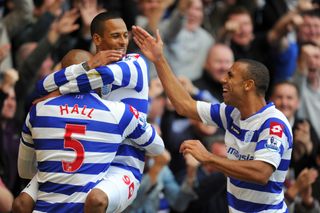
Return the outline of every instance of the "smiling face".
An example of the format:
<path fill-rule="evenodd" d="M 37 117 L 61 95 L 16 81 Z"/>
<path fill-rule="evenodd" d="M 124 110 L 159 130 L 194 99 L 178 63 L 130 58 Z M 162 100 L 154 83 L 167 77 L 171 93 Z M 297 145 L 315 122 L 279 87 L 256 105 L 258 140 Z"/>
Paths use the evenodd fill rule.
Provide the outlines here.
<path fill-rule="evenodd" d="M 224 77 L 232 65 L 234 59 L 232 50 L 227 46 L 219 44 L 218 44 L 214 46 L 213 46 L 210 51 L 207 59 L 206 68 L 210 75 L 215 81 L 219 81 L 220 82 Z"/>
<path fill-rule="evenodd" d="M 102 50 L 116 50 L 120 51 L 124 54 L 126 54 L 127 49 L 129 40 L 128 37 L 128 31 L 125 23 L 121 18 L 117 18 L 115 19 L 110 19 L 106 20 L 103 24 L 103 35 L 101 36 L 96 33 L 93 36 L 93 40 L 97 48 L 97 52 L 101 51 Z"/>
<path fill-rule="evenodd" d="M 234 34 L 233 33 L 232 39 L 235 43 L 241 46 L 245 46 L 249 45 L 253 38 L 253 26 L 251 18 L 249 14 L 243 13 L 239 13 L 241 14 L 234 14 L 229 17 L 229 20 L 234 22 L 238 24 L 239 27 L 238 28 Z"/>
<path fill-rule="evenodd" d="M 289 119 L 293 118 L 299 106 L 299 101 L 298 92 L 296 88 L 292 85 L 290 84 L 285 83 L 277 85 L 276 85 L 274 89 L 271 97 L 271 101 L 273 101 L 276 107 L 277 108 Z"/>
<path fill-rule="evenodd" d="M 225 76 L 222 81 L 223 91 L 223 96 L 224 102 L 228 105 L 235 106 L 233 107 L 238 107 L 240 102 L 244 100 L 242 99 L 245 98 L 246 94 L 245 88 L 246 76 L 246 67 L 247 65 L 243 63 L 239 62 L 235 62 Z"/>

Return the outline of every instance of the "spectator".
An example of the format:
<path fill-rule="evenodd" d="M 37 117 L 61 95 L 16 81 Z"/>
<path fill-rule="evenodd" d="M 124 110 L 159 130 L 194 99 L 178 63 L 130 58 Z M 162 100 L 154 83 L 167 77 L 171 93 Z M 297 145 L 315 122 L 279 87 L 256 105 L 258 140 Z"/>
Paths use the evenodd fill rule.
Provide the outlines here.
<path fill-rule="evenodd" d="M 2 165 L 2 172 L 1 177 L 3 181 L 7 187 L 13 194 L 15 196 L 18 194 L 23 186 L 23 182 L 19 177 L 17 171 L 17 162 L 19 142 L 19 132 L 21 128 L 19 124 L 14 118 L 16 110 L 16 96 L 15 92 L 14 87 L 18 78 L 18 74 L 16 70 L 11 69 L 2 74 L 4 75 L 1 87 L 2 89 L 7 95 L 0 112 L 0 133 L 1 131 L 0 145 Z"/>
<path fill-rule="evenodd" d="M 320 138 L 320 121 L 318 118 L 318 113 L 320 110 L 320 51 L 320 47 L 312 44 L 307 45 L 302 45 L 301 51 L 298 62 L 298 69 L 294 78 L 295 83 L 299 86 L 301 97 L 300 106 L 298 112 L 298 117 L 308 119 L 313 127 L 315 128 L 318 138 Z"/>
<path fill-rule="evenodd" d="M 294 144 L 292 152 L 292 158 L 290 164 L 290 168 L 294 170 L 295 177 L 298 177 L 299 173 L 305 168 L 316 167 L 316 159 L 318 148 L 319 150 L 320 141 L 314 129 L 310 123 L 306 119 L 297 119 L 297 112 L 299 107 L 300 101 L 300 96 L 298 88 L 294 83 L 287 81 L 283 82 L 280 82 L 274 85 L 271 96 L 270 100 L 274 102 L 275 106 L 281 111 L 282 111 L 289 121 L 291 125 L 293 134 L 293 142 Z"/>
<path fill-rule="evenodd" d="M 211 35 L 205 30 L 201 26 L 203 19 L 203 6 L 201 0 L 192 0 L 186 5 L 187 0 L 180 0 L 178 10 L 174 11 L 170 19 L 167 20 L 160 28 L 163 35 L 163 40 L 165 43 L 165 54 L 168 59 L 171 66 L 176 75 L 180 76 L 181 75 L 193 80 L 197 79 L 201 76 L 202 70 L 210 47 L 214 41 Z M 179 16 L 179 11 L 184 15 L 185 21 L 184 23 L 180 14 Z"/>
<path fill-rule="evenodd" d="M 230 68 L 234 60 L 233 52 L 229 47 L 223 44 L 214 44 L 210 50 L 206 61 L 205 68 L 202 72 L 202 76 L 198 79 L 193 82 L 196 87 L 201 90 L 206 90 L 221 103 L 223 99 L 222 94 L 222 87 L 221 82 L 223 78 L 227 72 Z"/>
<path fill-rule="evenodd" d="M 287 202 L 290 207 L 290 212 L 297 213 L 318 213 L 320 210 L 319 200 L 318 202 L 312 195 L 312 185 L 315 181 L 318 176 L 318 174 L 317 170 L 313 169 L 309 169 L 305 168 L 299 175 L 293 185 L 288 188 L 285 194 L 285 197 Z"/>

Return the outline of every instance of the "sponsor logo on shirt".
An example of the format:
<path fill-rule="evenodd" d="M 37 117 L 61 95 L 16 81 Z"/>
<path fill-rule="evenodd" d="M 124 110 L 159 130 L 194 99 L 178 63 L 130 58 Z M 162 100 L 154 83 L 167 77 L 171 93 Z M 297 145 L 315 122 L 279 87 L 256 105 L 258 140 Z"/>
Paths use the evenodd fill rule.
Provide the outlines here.
<path fill-rule="evenodd" d="M 270 125 L 270 132 L 269 130 L 270 135 L 274 135 L 279 137 L 281 138 L 283 133 L 283 129 L 282 125 L 276 122 L 271 122 Z"/>
<path fill-rule="evenodd" d="M 136 118 L 138 119 L 139 115 L 139 113 L 134 107 L 130 106 L 130 110 L 133 114 L 135 117 Z"/>
<path fill-rule="evenodd" d="M 267 144 L 266 142 L 265 146 L 268 150 L 276 152 L 280 152 L 281 142 L 281 141 L 274 137 L 270 137 L 267 141 Z"/>
<path fill-rule="evenodd" d="M 236 149 L 232 147 L 229 147 L 228 151 L 226 152 L 229 154 L 233 155 L 239 160 L 252 160 L 255 158 L 252 155 L 248 154 L 242 154 Z"/>
<path fill-rule="evenodd" d="M 126 56 L 122 59 L 125 61 L 133 60 L 137 60 L 140 56 L 139 54 L 129 54 L 125 55 Z"/>

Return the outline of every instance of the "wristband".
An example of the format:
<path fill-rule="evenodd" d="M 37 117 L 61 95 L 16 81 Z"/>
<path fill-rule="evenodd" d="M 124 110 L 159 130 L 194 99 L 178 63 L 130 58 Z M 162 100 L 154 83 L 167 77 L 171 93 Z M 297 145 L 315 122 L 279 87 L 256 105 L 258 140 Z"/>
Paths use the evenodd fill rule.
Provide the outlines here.
<path fill-rule="evenodd" d="M 89 71 L 90 69 L 90 68 L 87 61 L 85 62 L 84 62 L 81 64 L 83 68 L 85 71 Z"/>

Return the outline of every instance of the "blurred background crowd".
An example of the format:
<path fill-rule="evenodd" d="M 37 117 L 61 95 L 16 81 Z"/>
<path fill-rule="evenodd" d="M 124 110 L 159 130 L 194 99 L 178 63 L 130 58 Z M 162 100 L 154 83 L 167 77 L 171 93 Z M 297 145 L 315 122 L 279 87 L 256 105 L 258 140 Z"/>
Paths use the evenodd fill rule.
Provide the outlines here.
<path fill-rule="evenodd" d="M 222 102 L 222 87 L 219 83 L 234 61 L 240 58 L 250 58 L 264 63 L 270 70 L 271 82 L 267 96 L 267 100 L 272 102 L 286 115 L 292 126 L 294 141 L 293 154 L 287 179 L 285 196 L 292 212 L 320 212 L 320 180 L 318 176 L 320 165 L 320 71 L 320 0 L 314 0 L 5 0 L 0 0 L 0 168 L 0 212 L 10 212 L 12 201 L 29 182 L 20 178 L 17 172 L 17 159 L 20 133 L 24 119 L 36 95 L 35 82 L 61 67 L 59 62 L 68 51 L 75 48 L 82 49 L 96 53 L 91 41 L 90 24 L 94 16 L 103 11 L 116 11 L 121 15 L 130 31 L 132 25 L 139 25 L 153 34 L 159 29 L 165 45 L 165 54 L 173 70 L 185 87 L 195 99 L 208 101 L 214 103 Z M 152 64 L 150 62 L 150 100 L 149 121 L 155 125 L 164 140 L 167 151 L 163 155 L 148 159 L 140 190 L 136 200 L 125 212 L 227 212 L 226 189 L 226 177 L 210 165 L 201 165 L 190 156 L 184 156 L 179 153 L 179 145 L 186 139 L 200 139 L 208 149 L 217 155 L 226 156 L 224 141 L 224 132 L 216 128 L 179 116 L 164 94 L 163 89 Z M 128 52 L 140 52 L 134 42 L 130 41 Z"/>

